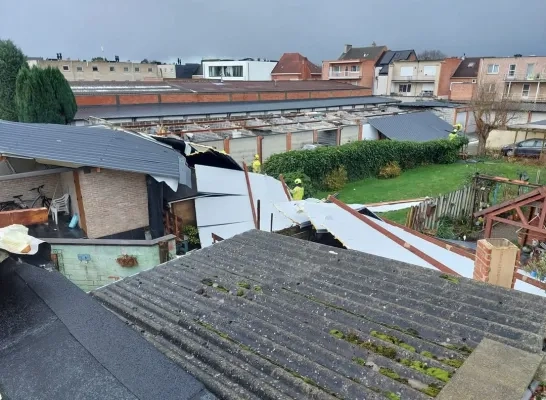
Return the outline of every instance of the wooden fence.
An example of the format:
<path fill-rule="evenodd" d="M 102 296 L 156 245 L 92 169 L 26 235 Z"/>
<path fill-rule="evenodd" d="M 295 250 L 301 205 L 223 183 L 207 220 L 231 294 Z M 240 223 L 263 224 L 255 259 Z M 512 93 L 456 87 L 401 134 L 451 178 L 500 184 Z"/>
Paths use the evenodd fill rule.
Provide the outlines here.
<path fill-rule="evenodd" d="M 428 199 L 424 201 L 417 206 L 412 207 L 409 212 L 407 218 L 406 225 L 411 228 L 419 231 L 434 230 L 438 228 L 438 224 L 440 217 L 447 216 L 454 218 L 465 217 L 469 217 L 473 212 L 475 202 L 476 190 L 474 185 L 468 185 L 459 190 L 434 198 Z"/>

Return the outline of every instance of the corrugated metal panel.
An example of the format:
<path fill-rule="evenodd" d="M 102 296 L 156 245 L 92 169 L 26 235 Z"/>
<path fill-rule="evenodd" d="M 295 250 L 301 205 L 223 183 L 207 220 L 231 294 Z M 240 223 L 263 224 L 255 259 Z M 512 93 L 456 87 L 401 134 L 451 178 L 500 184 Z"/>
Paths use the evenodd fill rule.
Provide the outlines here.
<path fill-rule="evenodd" d="M 295 225 L 293 221 L 288 218 L 275 207 L 273 203 L 288 201 L 281 182 L 271 177 L 258 174 L 250 173 L 249 176 L 255 208 L 257 213 L 257 201 L 260 200 L 260 229 L 266 231 L 271 231 L 271 214 L 273 214 L 273 232 L 285 229 Z"/>
<path fill-rule="evenodd" d="M 310 222 L 306 212 L 306 204 L 314 204 L 318 206 L 323 208 L 324 212 L 328 212 L 326 211 L 334 205 L 327 203 L 318 202 L 318 200 L 312 201 L 310 199 L 306 200 L 296 201 L 286 201 L 273 204 L 280 212 L 295 223 L 300 226 L 307 226 Z M 347 205 L 355 210 L 359 211 L 365 208 L 365 205 L 355 204 Z"/>
<path fill-rule="evenodd" d="M 325 204 L 319 205 L 310 203 L 306 205 L 306 212 L 313 225 L 317 230 L 322 229 L 326 229 L 347 248 L 378 256 L 425 267 L 435 269 L 434 267 L 407 249 L 399 245 L 370 226 L 361 221 L 335 204 Z M 328 206 L 327 210 L 324 206 Z M 374 220 L 376 223 L 380 221 Z"/>
<path fill-rule="evenodd" d="M 248 102 L 242 103 L 184 103 L 135 105 L 113 106 L 99 106 L 79 107 L 75 120 L 85 119 L 92 116 L 102 118 L 131 118 L 176 116 L 209 115 L 224 113 L 238 113 L 261 112 L 298 109 L 313 109 L 319 107 L 335 107 L 351 105 L 361 105 L 395 103 L 400 101 L 382 97 L 370 96 L 366 97 L 354 97 L 330 99 L 275 101 Z"/>
<path fill-rule="evenodd" d="M 198 193 L 209 193 L 235 195 L 248 195 L 248 190 L 243 172 L 201 165 L 196 165 L 195 170 L 197 187 Z"/>
<path fill-rule="evenodd" d="M 97 167 L 108 169 L 141 173 L 157 176 L 175 178 L 184 184 L 191 185 L 191 182 L 185 181 L 187 175 L 185 171 L 187 167 L 184 158 L 182 164 L 183 171 L 182 177 L 179 167 L 180 154 L 171 148 L 154 140 L 126 132 L 96 127 L 83 127 L 47 124 L 14 123 L 5 121 L 0 121 L 0 154 L 8 154 L 17 157 L 25 157 L 46 160 L 52 163 Z"/>
<path fill-rule="evenodd" d="M 228 224 L 242 222 L 253 221 L 249 200 L 247 196 L 214 196 L 210 197 L 201 197 L 195 199 L 196 218 L 198 227 L 203 227 L 207 226 Z"/>
<path fill-rule="evenodd" d="M 199 236 L 202 249 L 203 248 L 211 246 L 213 244 L 212 235 L 213 233 L 218 236 L 224 239 L 228 239 L 234 236 L 248 231 L 254 229 L 254 225 L 253 222 L 240 222 L 231 224 L 208 226 L 199 228 Z"/>
<path fill-rule="evenodd" d="M 374 118 L 368 118 L 368 123 L 391 140 L 405 140 L 421 142 L 440 139 L 446 139 L 453 128 L 450 124 L 439 118 L 431 112 L 420 112 L 416 113 L 412 113 Z"/>
<path fill-rule="evenodd" d="M 369 210 L 376 213 L 380 213 L 393 211 L 405 209 L 413 207 L 418 205 L 422 202 L 420 201 L 415 201 L 417 202 L 400 203 L 394 204 L 390 204 L 374 206 L 367 206 L 368 210 Z"/>

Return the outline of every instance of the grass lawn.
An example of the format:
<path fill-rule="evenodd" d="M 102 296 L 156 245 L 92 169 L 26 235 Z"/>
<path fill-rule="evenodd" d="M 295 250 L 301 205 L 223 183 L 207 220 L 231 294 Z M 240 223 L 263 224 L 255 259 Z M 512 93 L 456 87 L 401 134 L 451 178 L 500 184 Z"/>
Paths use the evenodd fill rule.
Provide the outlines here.
<path fill-rule="evenodd" d="M 546 184 L 546 167 L 499 161 L 487 161 L 476 163 L 459 163 L 444 165 L 429 165 L 405 171 L 399 177 L 387 180 L 374 178 L 370 178 L 349 183 L 340 193 L 339 199 L 346 203 L 362 204 L 416 198 L 428 196 L 435 197 L 458 189 L 470 181 L 471 176 L 477 172 L 488 175 L 501 176 L 512 179 L 519 179 L 519 172 L 527 172 L 530 182 L 536 183 L 537 170 L 541 169 L 539 183 Z M 407 210 L 401 210 L 383 214 L 385 217 L 404 224 Z M 326 197 L 327 193 L 321 193 L 318 198 Z"/>

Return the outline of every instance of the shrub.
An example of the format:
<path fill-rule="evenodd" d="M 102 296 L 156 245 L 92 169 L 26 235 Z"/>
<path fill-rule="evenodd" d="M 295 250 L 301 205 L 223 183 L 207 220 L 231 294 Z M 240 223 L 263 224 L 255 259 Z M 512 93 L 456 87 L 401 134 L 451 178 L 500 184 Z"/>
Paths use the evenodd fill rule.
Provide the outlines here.
<path fill-rule="evenodd" d="M 200 246 L 200 242 L 198 228 L 192 225 L 187 225 L 183 227 L 183 233 L 188 237 L 188 241 L 190 245 L 196 246 Z"/>
<path fill-rule="evenodd" d="M 348 180 L 347 171 L 344 166 L 339 166 L 328 173 L 325 177 L 323 183 L 324 187 L 329 190 L 337 191 L 342 189 L 346 184 Z"/>
<path fill-rule="evenodd" d="M 388 179 L 397 177 L 401 175 L 402 171 L 398 163 L 396 162 L 389 162 L 388 164 L 381 168 L 379 172 L 378 177 L 382 179 Z"/>
<path fill-rule="evenodd" d="M 316 187 L 314 185 L 309 176 L 304 173 L 300 171 L 298 172 L 294 172 L 282 173 L 286 184 L 291 188 L 295 187 L 294 181 L 298 178 L 302 180 L 302 185 L 304 189 L 304 199 L 308 198 L 312 198 L 316 195 L 317 191 Z"/>
<path fill-rule="evenodd" d="M 403 171 L 424 164 L 446 164 L 455 162 L 458 158 L 459 151 L 465 142 L 464 137 L 453 141 L 445 140 L 439 140 L 421 143 L 416 142 L 383 140 L 352 142 L 341 146 L 321 147 L 311 151 L 291 151 L 272 155 L 263 165 L 264 172 L 272 176 L 277 176 L 292 171 L 299 171 L 308 176 L 315 185 L 321 187 L 324 183 L 324 179 L 329 172 L 341 166 L 346 168 L 348 181 L 352 181 L 377 176 L 381 167 L 393 161 L 397 162 Z"/>

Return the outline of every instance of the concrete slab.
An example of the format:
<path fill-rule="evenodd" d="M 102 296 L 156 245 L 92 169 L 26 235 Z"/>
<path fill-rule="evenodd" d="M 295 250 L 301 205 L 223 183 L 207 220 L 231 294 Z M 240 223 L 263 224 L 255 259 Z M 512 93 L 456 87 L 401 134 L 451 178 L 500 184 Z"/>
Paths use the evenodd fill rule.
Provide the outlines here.
<path fill-rule="evenodd" d="M 485 399 L 508 400 L 521 400 L 526 389 L 532 380 L 543 359 L 543 354 L 530 353 L 489 339 L 484 338 L 446 386 L 442 390 L 437 398 L 439 400 L 466 400 Z"/>

